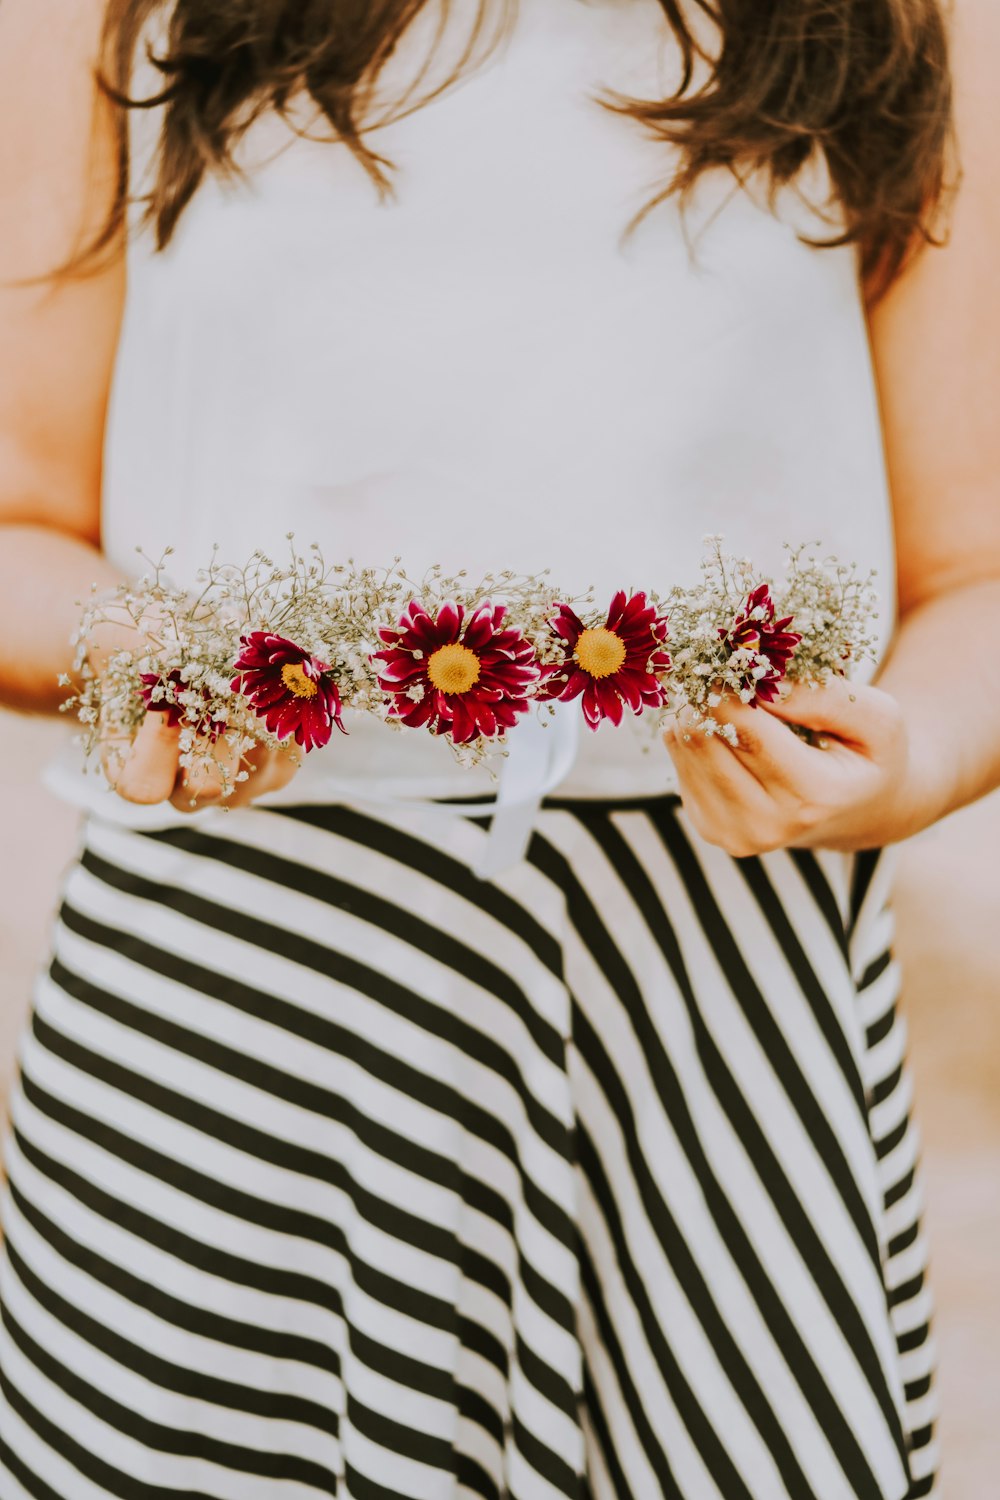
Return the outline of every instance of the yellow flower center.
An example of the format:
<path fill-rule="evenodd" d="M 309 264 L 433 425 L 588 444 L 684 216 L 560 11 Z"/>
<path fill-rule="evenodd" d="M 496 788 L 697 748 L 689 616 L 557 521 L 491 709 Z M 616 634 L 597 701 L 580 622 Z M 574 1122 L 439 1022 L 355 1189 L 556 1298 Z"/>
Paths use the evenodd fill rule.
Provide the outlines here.
<path fill-rule="evenodd" d="M 583 630 L 578 639 L 574 653 L 578 665 L 592 677 L 599 679 L 613 675 L 624 663 L 626 656 L 625 642 L 614 632 L 605 627 Z"/>
<path fill-rule="evenodd" d="M 316 695 L 318 690 L 316 684 L 306 673 L 301 664 L 286 663 L 281 670 L 281 678 L 284 685 L 294 696 L 304 698 L 310 698 Z"/>
<path fill-rule="evenodd" d="M 460 694 L 469 691 L 480 678 L 480 663 L 478 657 L 470 648 L 456 642 L 439 647 L 431 654 L 427 666 L 428 677 L 433 686 L 448 695 Z"/>

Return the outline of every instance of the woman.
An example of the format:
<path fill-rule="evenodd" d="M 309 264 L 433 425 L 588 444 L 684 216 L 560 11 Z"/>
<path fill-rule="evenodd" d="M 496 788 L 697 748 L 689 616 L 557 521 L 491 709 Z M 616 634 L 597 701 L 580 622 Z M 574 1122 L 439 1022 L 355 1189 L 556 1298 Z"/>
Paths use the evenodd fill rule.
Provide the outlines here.
<path fill-rule="evenodd" d="M 1000 461 L 991 408 L 1000 305 L 989 261 L 1000 211 L 993 74 L 1000 24 L 987 0 L 960 0 L 953 48 L 964 181 L 946 247 L 931 246 L 948 171 L 950 92 L 943 19 L 934 0 L 676 7 L 674 0 L 524 0 L 514 7 L 355 0 L 119 1 L 7 0 L 0 13 L 4 236 L 0 679 L 8 701 L 35 709 L 57 703 L 82 593 L 129 576 L 138 544 L 189 583 L 217 540 L 233 561 L 293 530 L 334 558 L 553 573 L 571 587 L 682 582 L 696 568 L 704 531 L 772 567 L 784 543 L 811 540 L 897 584 L 878 685 L 835 683 L 754 709 L 723 703 L 736 743 L 673 732 L 650 751 L 626 728 L 589 734 L 516 849 L 490 826 L 489 779 L 454 768 L 444 744 L 368 722 L 305 765 L 267 754 L 224 812 L 216 778 L 179 775 L 177 731 L 151 713 L 101 793 L 76 770 L 61 779 L 89 814 L 23 1047 L 8 1144 L 0 1385 L 0 1491 L 7 1497 L 575 1496 L 607 1500 L 902 1500 L 935 1492 L 933 1363 L 917 1168 L 880 849 L 1000 783 L 1000 693 L 988 644 L 967 693 L 966 641 L 992 642 L 1000 628 L 1000 517 L 991 492 Z M 128 126 L 128 238 L 119 145 Z M 93 658 L 135 642 L 110 629 Z"/>

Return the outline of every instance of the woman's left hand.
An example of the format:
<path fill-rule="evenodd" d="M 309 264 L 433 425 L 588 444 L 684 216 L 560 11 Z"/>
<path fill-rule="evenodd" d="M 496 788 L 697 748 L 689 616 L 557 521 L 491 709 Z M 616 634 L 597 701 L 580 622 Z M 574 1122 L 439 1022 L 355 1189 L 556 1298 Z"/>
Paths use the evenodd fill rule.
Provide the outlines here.
<path fill-rule="evenodd" d="M 718 734 L 707 735 L 682 712 L 677 725 L 663 736 L 679 778 L 682 802 L 698 834 L 738 858 L 786 847 L 818 847 L 852 851 L 898 841 L 926 825 L 936 814 L 915 766 L 903 713 L 897 701 L 884 691 L 835 678 L 822 687 L 796 686 L 774 704 L 748 707 L 729 695 L 711 713 L 720 722 L 732 725 L 738 738 L 735 747 Z M 791 730 L 794 723 L 811 731 L 811 745 Z"/>

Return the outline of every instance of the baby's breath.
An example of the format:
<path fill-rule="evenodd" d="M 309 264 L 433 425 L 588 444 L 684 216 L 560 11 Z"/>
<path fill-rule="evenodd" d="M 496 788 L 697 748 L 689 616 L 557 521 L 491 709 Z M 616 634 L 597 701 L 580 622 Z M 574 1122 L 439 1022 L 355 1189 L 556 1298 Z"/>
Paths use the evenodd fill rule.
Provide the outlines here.
<path fill-rule="evenodd" d="M 721 537 L 707 536 L 700 581 L 692 588 L 674 587 L 657 602 L 669 616 L 673 667 L 669 680 L 671 693 L 670 710 L 690 708 L 689 719 L 708 735 L 732 729 L 712 716 L 728 693 L 749 704 L 756 696 L 748 681 L 764 678 L 770 665 L 765 656 L 750 649 L 732 649 L 724 638 L 749 597 L 762 584 L 768 584 L 776 617 L 791 617 L 790 629 L 801 637 L 790 659 L 786 674 L 790 681 L 821 684 L 835 674 L 843 675 L 864 661 L 874 659 L 875 636 L 872 623 L 875 619 L 874 573 L 863 575 L 831 558 L 817 558 L 806 546 L 787 548 L 784 574 L 777 581 L 755 571 L 751 562 L 724 554 Z M 748 618 L 762 615 L 757 609 Z"/>
<path fill-rule="evenodd" d="M 506 606 L 506 620 L 528 639 L 541 670 L 564 659 L 564 645 L 550 623 L 560 604 L 570 605 L 588 630 L 602 626 L 607 606 L 591 589 L 574 596 L 559 588 L 546 572 L 533 576 L 504 571 L 474 579 L 433 567 L 419 579 L 409 578 L 397 557 L 383 570 L 359 566 L 352 560 L 328 566 L 317 543 L 299 553 L 290 535 L 288 557 L 280 564 L 259 550 L 241 567 L 220 561 L 217 547 L 191 590 L 175 587 L 168 574 L 169 550 L 156 562 L 143 555 L 143 575 L 112 592 L 91 590 L 75 638 L 74 676 L 62 674 L 59 685 L 76 687 L 62 708 L 77 713 L 84 748 L 92 753 L 105 736 L 131 739 L 145 716 L 143 674 L 158 678 L 146 691 L 152 705 L 174 705 L 179 712 L 181 763 L 219 762 L 219 745 L 228 746 L 236 765 L 225 773 L 227 791 L 246 778 L 247 755 L 256 746 L 282 746 L 232 682 L 242 636 L 259 631 L 281 636 L 328 667 L 345 708 L 374 714 L 397 729 L 372 658 L 411 600 L 418 599 L 432 615 L 449 600 L 469 613 L 486 600 Z M 801 637 L 786 666 L 791 681 L 820 683 L 874 657 L 874 577 L 801 547 L 788 549 L 783 577 L 774 581 L 757 574 L 749 561 L 725 554 L 720 537 L 709 537 L 699 582 L 646 597 L 669 621 L 670 668 L 660 670 L 669 701 L 651 717 L 687 707 L 687 731 L 731 736 L 731 728 L 713 714 L 728 694 L 750 703 L 774 666 L 764 652 L 728 639 L 737 618 L 754 621 L 764 610 L 742 613 L 755 589 L 767 582 L 777 617 L 792 616 L 791 630 Z M 113 622 L 134 629 L 134 644 L 113 652 L 98 674 L 92 664 L 97 627 Z M 455 748 L 462 763 L 476 762 L 490 746 L 483 740 Z M 427 689 L 417 682 L 405 695 L 416 703 Z"/>

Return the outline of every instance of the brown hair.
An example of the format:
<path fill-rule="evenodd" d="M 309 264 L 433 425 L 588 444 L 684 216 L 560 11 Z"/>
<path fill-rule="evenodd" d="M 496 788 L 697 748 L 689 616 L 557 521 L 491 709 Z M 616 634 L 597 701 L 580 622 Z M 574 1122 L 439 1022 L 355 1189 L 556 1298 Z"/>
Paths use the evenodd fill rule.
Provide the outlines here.
<path fill-rule="evenodd" d="M 888 286 L 914 248 L 934 237 L 950 169 L 951 97 L 946 28 L 938 0 L 658 0 L 678 43 L 683 73 L 677 90 L 664 99 L 606 98 L 607 107 L 629 114 L 673 149 L 674 170 L 653 202 L 688 193 L 706 170 L 723 166 L 737 175 L 763 171 L 773 191 L 792 181 L 817 149 L 825 153 L 835 196 L 840 230 L 821 244 L 857 244 L 863 281 L 874 291 Z M 233 149 L 248 125 L 266 109 L 283 110 L 304 89 L 334 132 L 367 168 L 379 192 L 390 191 L 392 165 L 366 140 L 374 86 L 401 37 L 429 0 L 173 0 L 163 51 L 151 55 L 164 83 L 154 99 L 132 99 L 128 79 L 143 27 L 165 0 L 109 0 L 101 86 L 120 106 L 122 170 L 114 209 L 99 243 L 109 245 L 121 229 L 127 204 L 126 111 L 153 105 L 165 105 L 157 171 L 145 208 L 163 248 L 206 171 L 233 171 Z M 484 29 L 488 0 L 480 0 L 472 34 L 454 74 L 415 103 L 409 90 L 400 109 L 413 109 L 441 90 L 466 66 Z M 685 13 L 692 5 L 716 38 L 710 54 Z M 440 0 L 446 19 L 450 0 Z"/>

